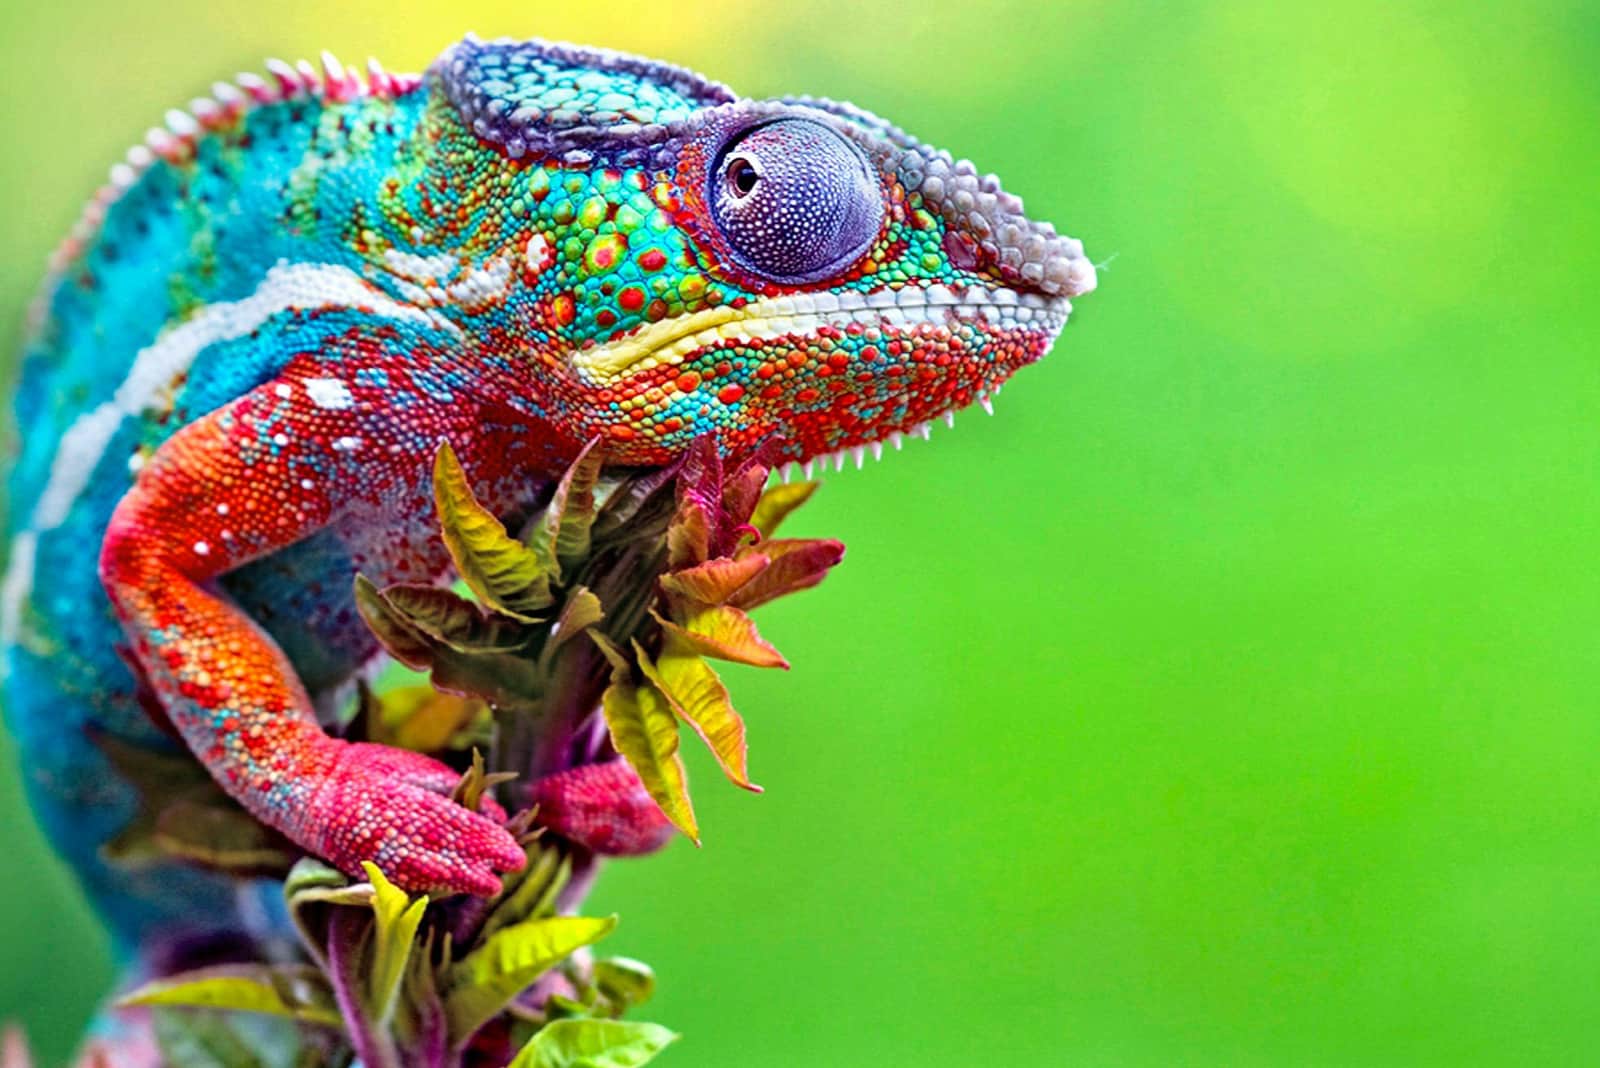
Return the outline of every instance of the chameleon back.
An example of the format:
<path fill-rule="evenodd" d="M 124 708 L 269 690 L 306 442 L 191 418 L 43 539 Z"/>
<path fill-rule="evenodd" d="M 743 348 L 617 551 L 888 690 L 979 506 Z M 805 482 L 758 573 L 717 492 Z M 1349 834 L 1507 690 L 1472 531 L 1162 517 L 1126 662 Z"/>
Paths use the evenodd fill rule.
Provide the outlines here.
<path fill-rule="evenodd" d="M 155 728 L 138 699 L 136 678 L 117 649 L 124 639 L 98 576 L 98 549 L 111 513 L 143 463 L 175 430 L 272 377 L 291 352 L 258 344 L 254 334 L 286 315 L 297 284 L 281 265 L 308 262 L 358 272 L 362 256 L 320 220 L 346 218 L 359 191 L 379 186 L 378 174 L 413 131 L 424 103 L 414 81 L 386 78 L 375 89 L 342 99 L 325 84 L 281 98 L 283 88 L 245 80 L 265 102 L 221 86 L 205 132 L 179 112 L 170 118 L 175 134 L 156 131 L 121 164 L 55 258 L 33 313 L 15 400 L 21 447 L 9 479 L 9 562 L 0 599 L 0 629 L 5 645 L 4 712 L 20 751 L 27 791 L 47 835 L 77 872 L 123 950 L 132 952 L 150 933 L 206 917 L 205 927 L 236 925 L 236 890 L 221 879 L 163 864 L 131 868 L 106 863 L 102 850 L 138 812 L 138 796 L 106 760 L 99 737 L 181 754 L 181 747 Z"/>

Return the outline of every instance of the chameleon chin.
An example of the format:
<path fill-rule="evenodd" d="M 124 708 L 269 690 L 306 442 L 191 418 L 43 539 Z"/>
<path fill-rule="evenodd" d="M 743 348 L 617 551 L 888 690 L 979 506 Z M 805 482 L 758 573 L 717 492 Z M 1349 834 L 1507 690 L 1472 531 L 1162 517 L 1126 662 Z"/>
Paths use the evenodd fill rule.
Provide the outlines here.
<path fill-rule="evenodd" d="M 126 871 L 103 863 L 99 849 L 132 818 L 135 800 L 94 739 L 169 749 L 176 743 L 145 712 L 151 700 L 214 779 L 256 817 L 346 873 L 370 859 L 406 890 L 492 894 L 525 857 L 492 804 L 475 813 L 449 799 L 458 774 L 423 755 L 329 737 L 313 711 L 377 654 L 349 593 L 357 570 L 380 582 L 446 579 L 449 562 L 432 515 L 431 458 L 448 441 L 483 501 L 504 515 L 525 514 L 551 476 L 596 436 L 614 464 L 661 464 L 707 434 L 729 458 L 773 442 L 779 461 L 800 463 L 880 446 L 989 395 L 1048 350 L 1096 274 L 1080 243 L 1029 217 L 998 181 L 851 105 L 807 98 L 751 100 L 687 70 L 604 50 L 468 37 L 419 76 L 276 63 L 176 112 L 126 156 L 55 257 L 34 312 L 17 404 L 23 446 L 10 482 L 11 550 L 0 609 L 6 653 L 5 702 L 34 808 L 132 964 L 179 931 L 218 937 L 273 921 L 223 878 L 173 866 Z"/>

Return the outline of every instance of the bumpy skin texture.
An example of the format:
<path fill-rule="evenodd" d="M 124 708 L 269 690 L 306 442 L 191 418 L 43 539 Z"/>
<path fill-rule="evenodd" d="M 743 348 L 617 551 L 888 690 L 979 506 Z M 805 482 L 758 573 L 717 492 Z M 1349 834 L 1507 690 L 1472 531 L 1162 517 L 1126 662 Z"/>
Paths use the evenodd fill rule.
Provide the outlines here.
<path fill-rule="evenodd" d="M 430 758 L 329 738 L 316 716 L 376 651 L 353 609 L 350 578 L 358 569 L 380 582 L 448 577 L 430 506 L 429 464 L 440 441 L 451 443 L 485 500 L 514 520 L 582 443 L 600 434 L 612 463 L 662 463 L 704 433 L 733 456 L 770 440 L 792 462 L 874 447 L 987 395 L 1046 350 L 1095 276 L 1078 243 L 1030 220 L 996 181 L 851 106 L 821 101 L 749 101 L 692 73 L 633 57 L 560 45 L 467 39 L 419 78 L 275 64 L 273 81 L 243 76 L 132 151 L 57 257 L 37 310 L 18 397 L 23 446 L 12 479 L 12 545 L 3 598 L 7 705 L 38 812 L 126 942 L 231 915 L 233 889 L 196 872 L 112 870 L 96 851 L 129 817 L 134 801 L 94 744 L 101 733 L 149 747 L 171 744 L 140 709 L 141 685 L 218 782 L 255 815 L 348 872 L 371 858 L 405 888 L 491 893 L 523 857 L 494 810 L 472 814 L 447 798 L 456 776 Z M 577 839 L 617 853 L 658 844 L 660 823 L 620 767 L 539 784 L 548 820 Z"/>

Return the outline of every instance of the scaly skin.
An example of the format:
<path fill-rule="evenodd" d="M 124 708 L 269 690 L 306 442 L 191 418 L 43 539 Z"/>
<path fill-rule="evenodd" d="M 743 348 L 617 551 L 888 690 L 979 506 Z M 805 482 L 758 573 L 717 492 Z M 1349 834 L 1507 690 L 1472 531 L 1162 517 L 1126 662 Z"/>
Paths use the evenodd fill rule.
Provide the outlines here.
<path fill-rule="evenodd" d="M 166 744 L 139 708 L 141 679 L 194 755 L 248 811 L 348 873 L 370 858 L 406 889 L 490 893 L 524 858 L 494 810 L 474 814 L 448 800 L 455 773 L 417 754 L 331 739 L 315 714 L 376 653 L 349 596 L 355 570 L 382 582 L 447 577 L 430 503 L 429 464 L 440 441 L 451 443 L 485 501 L 515 519 L 582 443 L 600 434 L 612 463 L 664 463 L 702 433 L 734 456 L 770 440 L 788 462 L 876 446 L 987 395 L 1046 350 L 1095 275 L 1079 244 L 1029 220 L 998 184 L 854 107 L 820 101 L 748 101 L 687 71 L 610 53 L 554 45 L 465 40 L 421 78 L 273 66 L 275 82 L 243 77 L 135 149 L 58 256 L 38 309 L 17 405 L 24 444 L 12 481 L 13 544 L 4 597 L 8 705 L 39 812 L 125 939 L 135 943 L 227 908 L 216 882 L 196 874 L 113 872 L 95 851 L 127 818 L 132 801 L 91 742 L 97 731 L 149 746 Z M 660 820 L 627 776 L 615 769 L 566 772 L 536 787 L 554 828 L 609 852 L 642 852 L 660 843 Z"/>

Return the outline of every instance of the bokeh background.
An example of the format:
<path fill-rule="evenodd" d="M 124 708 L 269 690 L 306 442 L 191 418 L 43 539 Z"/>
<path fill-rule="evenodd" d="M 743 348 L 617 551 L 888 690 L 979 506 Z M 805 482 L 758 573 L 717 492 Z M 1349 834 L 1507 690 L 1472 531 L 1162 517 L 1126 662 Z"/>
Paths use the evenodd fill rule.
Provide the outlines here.
<path fill-rule="evenodd" d="M 612 948 L 652 961 L 663 986 L 648 1014 L 687 1035 L 660 1063 L 685 1066 L 1593 1064 L 1600 1044 L 1600 373 L 1595 284 L 1600 277 L 1600 12 L 1588 3 L 971 2 L 441 3 L 185 0 L 41 4 L 12 1 L 0 11 L 3 328 L 12 336 L 43 259 L 113 159 L 167 108 L 269 55 L 376 54 L 397 69 L 417 69 L 463 31 L 557 37 L 645 52 L 703 69 L 753 96 L 805 91 L 854 100 L 990 170 L 1109 265 L 1052 357 L 1006 390 L 996 419 L 968 418 L 873 469 L 831 477 L 801 526 L 848 542 L 848 561 L 822 589 L 770 610 L 763 626 L 797 666 L 785 677 L 735 672 L 764 798 L 729 789 L 706 760 L 692 763 L 707 845 L 610 868 L 593 903 L 624 915 Z M 24 1020 L 47 1059 L 61 1058 L 111 975 L 100 937 L 21 807 L 14 774 L 0 775 L 0 1016 Z"/>

